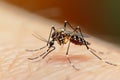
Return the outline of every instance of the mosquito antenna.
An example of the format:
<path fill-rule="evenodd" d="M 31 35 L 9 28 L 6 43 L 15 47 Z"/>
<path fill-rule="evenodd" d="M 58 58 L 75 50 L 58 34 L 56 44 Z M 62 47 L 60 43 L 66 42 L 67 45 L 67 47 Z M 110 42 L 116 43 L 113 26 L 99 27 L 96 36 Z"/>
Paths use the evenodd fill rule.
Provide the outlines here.
<path fill-rule="evenodd" d="M 46 42 L 48 41 L 37 33 L 35 31 L 33 35 L 32 33 L 33 36 L 40 40 L 44 42 Z"/>

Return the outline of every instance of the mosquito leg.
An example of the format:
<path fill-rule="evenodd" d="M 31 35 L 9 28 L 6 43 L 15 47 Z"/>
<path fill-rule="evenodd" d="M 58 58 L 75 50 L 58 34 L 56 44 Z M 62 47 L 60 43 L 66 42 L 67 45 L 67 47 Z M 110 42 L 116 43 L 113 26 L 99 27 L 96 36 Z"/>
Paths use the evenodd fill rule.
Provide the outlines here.
<path fill-rule="evenodd" d="M 48 48 L 46 52 L 43 53 L 36 57 L 32 58 L 28 58 L 29 60 L 33 60 L 38 58 L 42 56 L 48 52 L 50 48 Z"/>
<path fill-rule="evenodd" d="M 36 57 L 32 58 L 28 58 L 29 60 L 33 60 L 38 58 L 42 56 L 47 53 L 47 51 L 43 53 Z"/>
<path fill-rule="evenodd" d="M 50 43 L 50 47 L 48 47 L 47 51 L 39 55 L 40 56 L 34 57 L 34 58 L 28 58 L 29 60 L 33 60 L 36 59 L 40 57 L 43 56 L 42 59 L 44 59 L 49 53 L 52 52 L 53 50 L 55 50 L 55 47 L 54 46 L 52 46 L 53 44 Z M 54 48 L 52 50 L 49 49 Z M 44 56 L 43 56 L 44 55 Z"/>
<path fill-rule="evenodd" d="M 32 50 L 26 49 L 26 51 L 31 52 L 38 51 L 45 48 L 46 47 L 48 46 L 44 46 L 44 47 L 37 49 Z"/>
<path fill-rule="evenodd" d="M 66 23 L 67 21 L 65 19 L 64 24 L 64 29 L 66 32 Z"/>
<path fill-rule="evenodd" d="M 47 47 L 50 41 L 50 39 L 52 32 L 53 29 L 55 32 L 55 27 L 53 26 L 52 26 L 49 36 L 47 44 Z"/>
<path fill-rule="evenodd" d="M 70 45 L 70 41 L 67 48 L 67 50 L 66 55 L 67 59 L 70 64 L 75 70 L 79 70 L 80 69 L 76 68 L 74 64 L 73 65 L 70 59 L 68 54 Z"/>
<path fill-rule="evenodd" d="M 110 65 L 117 66 L 117 64 L 112 63 L 104 60 L 96 54 L 90 49 L 88 49 L 93 55 L 97 57 L 97 58 L 105 63 L 109 64 Z"/>
<path fill-rule="evenodd" d="M 96 51 L 92 49 L 87 46 L 86 45 L 87 49 L 88 50 L 96 57 L 100 60 L 104 62 L 105 63 L 109 64 L 110 65 L 117 66 L 117 64 L 114 64 L 110 62 L 104 60 L 96 54 L 95 53 Z"/>
<path fill-rule="evenodd" d="M 94 52 L 96 52 L 100 54 L 104 54 L 105 53 L 101 51 L 97 51 L 94 49 L 89 47 L 89 49 L 90 49 Z"/>
<path fill-rule="evenodd" d="M 67 24 L 74 30 L 73 26 L 68 22 L 65 20 L 64 23 L 64 28 L 66 31 L 66 26 Z"/>
<path fill-rule="evenodd" d="M 48 49 L 47 51 L 43 53 L 36 57 L 32 58 L 28 58 L 29 60 L 33 60 L 38 58 L 42 56 L 47 53 Z"/>
<path fill-rule="evenodd" d="M 41 58 L 44 59 L 49 53 L 55 50 L 55 47 L 54 46 L 51 46 L 51 48 L 54 48 L 50 50 L 50 47 L 46 54 Z M 50 51 L 49 50 L 50 50 Z"/>
<path fill-rule="evenodd" d="M 33 60 L 39 58 L 38 56 L 33 58 L 28 58 L 29 60 Z"/>
<path fill-rule="evenodd" d="M 80 33 L 84 43 L 87 49 L 89 49 L 89 48 L 83 36 L 83 35 L 79 26 L 77 26 L 76 30 L 77 28 L 76 32 L 78 29 Z"/>
<path fill-rule="evenodd" d="M 44 59 L 49 53 L 52 52 L 53 50 L 55 50 L 55 47 L 54 46 L 52 46 L 53 49 L 52 50 L 50 50 L 51 47 L 50 48 L 48 48 L 48 50 L 45 52 L 36 57 L 33 58 L 28 58 L 29 60 L 33 60 L 36 59 L 40 57 L 43 56 L 42 59 Z M 50 50 L 50 51 L 49 50 Z M 44 54 L 45 54 L 45 55 Z M 43 55 L 44 55 L 44 56 Z"/>
<path fill-rule="evenodd" d="M 78 28 L 83 40 L 88 51 L 89 49 L 90 53 L 91 53 L 100 60 L 104 62 L 105 63 L 109 64 L 110 65 L 117 66 L 117 65 L 110 62 L 104 60 L 96 54 L 95 55 L 96 50 L 93 49 L 88 46 L 85 40 L 81 31 L 80 27 L 78 25 Z"/>
<path fill-rule="evenodd" d="M 36 57 L 32 58 L 28 58 L 29 60 L 33 60 L 39 58 L 40 57 L 47 53 L 47 51 L 43 53 Z M 42 57 L 42 58 L 43 58 L 44 57 Z"/>

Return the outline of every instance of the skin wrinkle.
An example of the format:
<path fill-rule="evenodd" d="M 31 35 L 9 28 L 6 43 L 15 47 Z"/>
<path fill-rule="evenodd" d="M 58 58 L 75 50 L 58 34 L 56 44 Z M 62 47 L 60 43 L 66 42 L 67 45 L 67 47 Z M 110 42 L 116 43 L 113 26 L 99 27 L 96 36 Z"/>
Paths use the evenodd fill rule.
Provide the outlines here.
<path fill-rule="evenodd" d="M 8 70 L 10 71 L 14 65 L 15 63 L 16 61 L 17 63 L 18 57 L 21 55 L 16 55 L 16 56 L 10 65 L 9 64 Z"/>
<path fill-rule="evenodd" d="M 11 71 L 12 71 L 13 74 L 14 72 L 17 73 L 16 70 L 18 70 L 22 69 L 23 68 L 21 67 L 26 68 L 24 64 L 23 66 L 23 63 L 25 61 L 19 62 L 21 63 L 17 62 L 20 64 L 15 65 Z M 21 70 L 21 71 L 22 71 L 23 70 Z"/>
<path fill-rule="evenodd" d="M 12 55 L 8 54 L 4 57 L 3 62 L 6 61 L 7 64 L 8 62 L 8 64 L 5 65 L 5 62 L 4 65 L 5 67 L 6 65 L 6 70 L 11 71 L 11 68 L 14 69 L 13 65 L 14 67 L 14 65 L 17 61 L 20 56 L 23 55 L 23 51 L 22 53 L 21 51 L 22 54 L 17 54 L 15 58 L 12 60 L 7 56 L 11 56 Z M 10 60 L 9 62 L 11 63 L 9 65 L 8 61 L 8 60 Z M 8 51 L 8 52 L 12 53 L 9 51 Z M 14 51 L 11 52 L 14 53 Z M 19 63 L 18 67 L 20 65 Z M 11 72 L 10 76 L 12 74 Z M 18 52 L 20 53 L 20 51 Z M 7 60 L 5 60 L 6 58 Z M 22 61 L 21 63 L 23 63 Z M 7 52 L 6 51 L 6 53 L 7 53 Z M 8 66 L 8 67 L 7 68 L 7 66 Z M 14 77 L 14 79 L 15 79 L 15 78 Z M 9 58 L 9 59 L 8 59 L 8 58 Z"/>
<path fill-rule="evenodd" d="M 32 75 L 33 74 L 31 65 L 32 64 L 28 63 L 28 77 L 27 75 L 26 79 L 29 79 Z"/>
<path fill-rule="evenodd" d="M 63 68 L 61 71 L 61 69 L 53 72 L 52 72 L 49 74 L 43 77 L 43 80 L 47 78 L 48 76 L 50 78 L 51 76 L 51 80 L 54 76 L 60 76 L 58 75 L 64 72 Z M 70 72 L 68 71 L 67 73 L 66 71 L 64 75 L 60 75 L 62 76 L 56 79 L 62 80 L 60 79 L 62 78 L 63 79 L 64 76 Z M 52 74 L 51 75 L 51 73 L 52 73 Z"/>

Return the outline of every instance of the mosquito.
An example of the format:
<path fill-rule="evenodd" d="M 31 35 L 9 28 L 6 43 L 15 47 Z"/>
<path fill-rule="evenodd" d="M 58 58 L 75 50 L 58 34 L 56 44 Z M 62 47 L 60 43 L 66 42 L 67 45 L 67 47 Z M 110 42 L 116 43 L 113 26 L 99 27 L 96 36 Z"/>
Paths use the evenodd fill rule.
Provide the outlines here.
<path fill-rule="evenodd" d="M 55 40 L 60 46 L 68 43 L 68 46 L 66 52 L 66 57 L 69 63 L 74 69 L 78 70 L 80 69 L 76 68 L 77 67 L 73 64 L 72 63 L 69 57 L 69 51 L 71 42 L 72 43 L 76 45 L 80 45 L 78 46 L 84 45 L 88 51 L 100 60 L 104 62 L 105 63 L 109 64 L 110 65 L 117 66 L 117 65 L 110 62 L 104 60 L 96 54 L 96 50 L 93 49 L 89 47 L 90 43 L 84 39 L 84 37 L 80 27 L 78 26 L 75 28 L 68 22 L 65 20 L 64 23 L 64 27 L 59 29 L 56 29 L 53 25 L 51 28 L 48 40 L 46 40 L 40 36 L 40 35 L 36 33 L 36 35 L 33 34 L 33 36 L 34 36 L 39 39 L 43 41 L 46 41 L 47 43 L 46 45 L 41 48 L 32 50 L 26 50 L 28 51 L 32 51 L 30 52 L 34 51 L 38 51 L 42 49 L 47 47 L 48 49 L 43 53 L 36 57 L 32 58 L 28 58 L 29 60 L 33 60 L 38 58 L 41 57 L 42 57 L 43 60 L 49 53 L 50 53 L 56 49 L 56 47 L 54 45 Z M 71 27 L 70 28 L 74 31 L 70 31 L 66 30 L 67 25 Z"/>

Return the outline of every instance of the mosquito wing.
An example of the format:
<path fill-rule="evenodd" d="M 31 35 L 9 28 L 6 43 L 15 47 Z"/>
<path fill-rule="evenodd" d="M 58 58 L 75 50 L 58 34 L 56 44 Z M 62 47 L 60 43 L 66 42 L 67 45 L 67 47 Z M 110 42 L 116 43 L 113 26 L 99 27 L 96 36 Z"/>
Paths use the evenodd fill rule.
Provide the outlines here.
<path fill-rule="evenodd" d="M 88 34 L 84 33 L 82 33 L 82 35 L 79 33 L 75 33 L 75 35 L 80 36 L 84 35 L 82 36 L 85 38 L 89 38 L 90 36 Z"/>
<path fill-rule="evenodd" d="M 84 39 L 85 38 L 89 38 L 90 36 L 88 34 L 84 33 L 83 34 Z M 73 34 L 81 37 L 82 37 L 82 35 L 81 34 L 76 32 L 76 33 Z M 66 31 L 67 34 L 71 34 L 73 32 L 69 31 Z"/>

